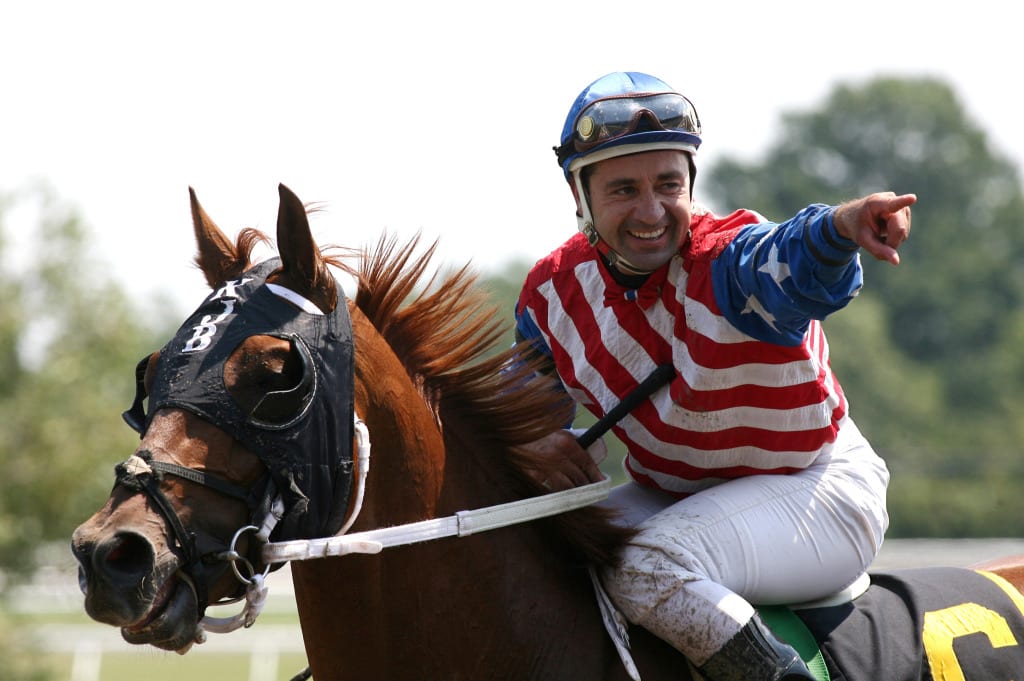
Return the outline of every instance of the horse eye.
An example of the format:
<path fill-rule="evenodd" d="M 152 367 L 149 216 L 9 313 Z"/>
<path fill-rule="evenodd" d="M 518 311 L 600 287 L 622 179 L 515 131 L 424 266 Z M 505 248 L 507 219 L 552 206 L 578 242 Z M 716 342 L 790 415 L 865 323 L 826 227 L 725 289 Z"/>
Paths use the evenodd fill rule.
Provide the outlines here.
<path fill-rule="evenodd" d="M 305 347 L 293 341 L 286 367 L 286 376 L 294 377 L 289 387 L 278 390 L 268 390 L 249 414 L 249 423 L 267 428 L 287 428 L 305 415 L 306 409 L 312 399 L 315 374 Z"/>
<path fill-rule="evenodd" d="M 264 429 L 283 429 L 293 424 L 303 416 L 312 400 L 315 387 L 315 370 L 308 350 L 303 342 L 296 338 L 279 338 L 264 336 L 254 336 L 244 341 L 231 355 L 224 367 L 224 380 L 230 396 L 242 410 L 250 424 Z"/>

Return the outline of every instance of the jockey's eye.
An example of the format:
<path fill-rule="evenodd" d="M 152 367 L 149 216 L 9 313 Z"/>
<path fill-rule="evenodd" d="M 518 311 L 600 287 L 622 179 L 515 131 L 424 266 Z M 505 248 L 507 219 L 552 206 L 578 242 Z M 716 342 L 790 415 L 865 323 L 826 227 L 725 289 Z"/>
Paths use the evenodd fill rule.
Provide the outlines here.
<path fill-rule="evenodd" d="M 290 426 L 304 414 L 312 398 L 315 384 L 315 373 L 306 348 L 299 341 L 265 336 L 249 338 L 234 351 L 225 366 L 225 383 L 229 393 L 247 415 L 250 423 L 260 427 L 278 429 Z"/>

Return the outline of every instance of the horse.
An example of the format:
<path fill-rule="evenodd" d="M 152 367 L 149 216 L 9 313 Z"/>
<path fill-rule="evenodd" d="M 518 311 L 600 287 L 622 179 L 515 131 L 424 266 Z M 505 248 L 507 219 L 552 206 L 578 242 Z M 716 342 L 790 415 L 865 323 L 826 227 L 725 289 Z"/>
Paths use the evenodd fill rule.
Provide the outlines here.
<path fill-rule="evenodd" d="M 166 347 L 144 358 L 136 369 L 137 397 L 124 417 L 142 436 L 135 452 L 116 468 L 116 483 L 106 503 L 72 534 L 86 612 L 95 620 L 118 627 L 126 641 L 184 653 L 205 637 L 206 607 L 247 599 L 241 622 L 252 625 L 263 575 L 280 565 L 281 547 L 315 547 L 290 567 L 310 674 L 319 681 L 358 679 L 576 679 L 681 681 L 699 678 L 679 653 L 641 628 L 617 624 L 595 585 L 594 568 L 612 564 L 633 534 L 606 505 L 587 505 L 534 521 L 448 538 L 432 535 L 381 550 L 380 532 L 438 522 L 472 509 L 498 508 L 551 497 L 542 484 L 551 464 L 523 446 L 565 425 L 572 412 L 550 378 L 515 348 L 493 351 L 504 329 L 469 267 L 426 276 L 436 243 L 418 258 L 418 238 L 402 245 L 387 237 L 356 256 L 328 254 L 313 241 L 305 205 L 282 184 L 276 234 L 279 257 L 253 265 L 252 252 L 265 235 L 247 228 L 233 242 L 216 226 L 189 188 L 198 265 L 213 292 Z M 1020 665 L 1017 640 L 1024 632 L 1024 557 L 1009 557 L 968 570 L 955 568 L 875 575 L 866 593 L 855 600 L 795 608 L 833 679 L 910 681 L 962 679 L 979 657 L 989 679 L 1008 678 Z M 991 605 L 950 584 L 962 579 L 994 586 L 1000 604 Z M 914 600 L 907 583 L 952 600 L 942 607 Z M 879 633 L 876 607 L 900 610 L 900 622 Z M 354 276 L 356 293 L 349 301 L 332 270 Z M 373 465 L 361 442 L 372 435 Z M 992 642 L 975 652 L 976 633 Z"/>

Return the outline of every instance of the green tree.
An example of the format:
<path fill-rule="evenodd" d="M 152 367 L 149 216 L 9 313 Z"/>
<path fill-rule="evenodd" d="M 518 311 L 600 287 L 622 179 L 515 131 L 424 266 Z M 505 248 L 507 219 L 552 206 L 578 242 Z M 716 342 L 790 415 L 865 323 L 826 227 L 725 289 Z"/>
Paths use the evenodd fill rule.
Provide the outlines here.
<path fill-rule="evenodd" d="M 75 211 L 60 202 L 49 188 L 39 187 L 19 196 L 6 196 L 0 203 L 0 235 L 8 233 L 4 218 L 15 203 L 38 219 L 27 252 L 31 253 L 23 267 L 4 268 L 0 280 L 6 295 L 0 300 L 0 350 L 5 370 L 0 377 L 0 421 L 3 431 L 0 452 L 6 474 L 0 477 L 0 569 L 10 580 L 32 568 L 36 548 L 47 541 L 67 542 L 74 527 L 97 509 L 112 485 L 112 465 L 135 449 L 137 437 L 118 417 L 134 397 L 134 363 L 165 334 L 169 324 L 151 312 L 146 317 L 136 311 L 123 291 L 104 273 L 105 266 L 90 254 L 87 232 Z M 7 254 L 0 236 L 0 255 Z"/>

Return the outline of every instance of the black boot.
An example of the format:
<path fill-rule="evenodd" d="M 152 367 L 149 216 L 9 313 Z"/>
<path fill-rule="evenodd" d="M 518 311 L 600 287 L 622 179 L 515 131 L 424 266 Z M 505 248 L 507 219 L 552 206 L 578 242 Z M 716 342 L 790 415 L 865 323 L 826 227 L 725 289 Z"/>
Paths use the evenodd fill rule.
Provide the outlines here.
<path fill-rule="evenodd" d="M 816 681 L 799 655 L 792 647 L 776 638 L 758 616 L 754 616 L 748 623 L 718 651 L 711 656 L 698 670 L 707 681 Z"/>

